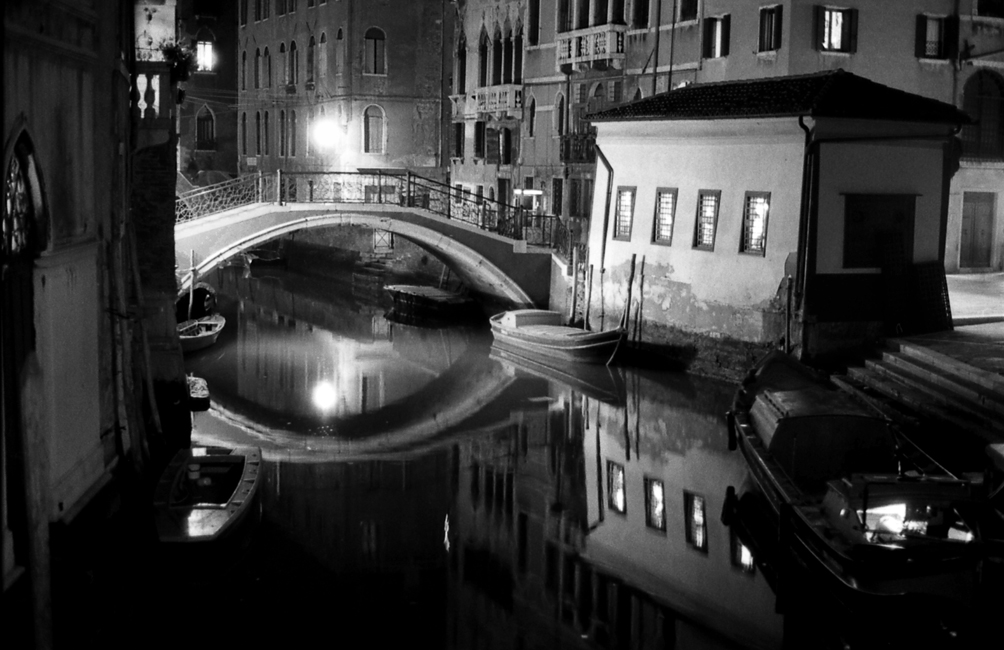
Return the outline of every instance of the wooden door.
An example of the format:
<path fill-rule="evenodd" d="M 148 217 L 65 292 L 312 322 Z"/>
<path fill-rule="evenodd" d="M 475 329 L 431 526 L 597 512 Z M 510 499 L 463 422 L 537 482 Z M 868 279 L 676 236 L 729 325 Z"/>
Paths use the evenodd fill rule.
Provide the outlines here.
<path fill-rule="evenodd" d="M 960 268 L 984 268 L 991 267 L 992 233 L 994 194 L 987 192 L 964 192 L 960 247 Z"/>

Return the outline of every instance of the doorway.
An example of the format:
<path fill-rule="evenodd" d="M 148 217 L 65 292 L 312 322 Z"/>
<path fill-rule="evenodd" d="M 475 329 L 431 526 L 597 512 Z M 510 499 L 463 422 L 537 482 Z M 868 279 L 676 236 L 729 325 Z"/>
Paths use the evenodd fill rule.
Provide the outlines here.
<path fill-rule="evenodd" d="M 993 234 L 992 230 L 995 194 L 990 192 L 964 192 L 960 244 L 960 260 L 959 264 L 961 268 L 987 268 L 991 266 L 991 257 Z"/>

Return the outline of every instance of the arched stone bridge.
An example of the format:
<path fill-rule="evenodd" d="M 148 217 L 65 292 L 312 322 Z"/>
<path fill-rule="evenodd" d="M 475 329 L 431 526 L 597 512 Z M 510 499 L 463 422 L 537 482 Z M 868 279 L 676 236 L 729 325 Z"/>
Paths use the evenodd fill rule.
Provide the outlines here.
<path fill-rule="evenodd" d="M 182 275 L 181 290 L 187 290 L 192 277 L 189 271 L 193 254 L 200 276 L 237 254 L 288 233 L 308 228 L 338 225 L 360 225 L 391 232 L 423 247 L 438 257 L 477 294 L 521 306 L 546 306 L 549 298 L 551 251 L 568 247 L 568 233 L 557 218 L 527 214 L 520 208 L 473 196 L 440 183 L 411 174 L 396 175 L 331 172 L 276 173 L 268 175 L 252 175 L 178 195 L 175 232 L 177 267 Z"/>

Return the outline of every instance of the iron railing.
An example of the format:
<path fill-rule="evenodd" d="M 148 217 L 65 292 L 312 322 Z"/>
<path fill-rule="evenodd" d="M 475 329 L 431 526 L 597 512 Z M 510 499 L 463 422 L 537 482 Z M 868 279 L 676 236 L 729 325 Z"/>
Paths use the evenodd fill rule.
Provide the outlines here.
<path fill-rule="evenodd" d="M 225 182 L 179 194 L 176 203 L 176 223 L 183 223 L 235 208 L 257 204 L 318 203 L 382 204 L 420 209 L 516 240 L 551 248 L 570 260 L 572 243 L 567 226 L 557 216 L 535 214 L 521 207 L 474 195 L 462 189 L 411 173 L 397 174 L 345 172 L 277 172 L 269 174 L 247 175 Z"/>

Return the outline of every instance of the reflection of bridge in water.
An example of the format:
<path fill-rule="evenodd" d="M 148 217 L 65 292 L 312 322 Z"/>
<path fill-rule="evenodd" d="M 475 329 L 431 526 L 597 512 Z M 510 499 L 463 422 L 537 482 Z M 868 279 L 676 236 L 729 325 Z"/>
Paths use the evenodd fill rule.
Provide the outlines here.
<path fill-rule="evenodd" d="M 399 175 L 332 172 L 278 172 L 274 175 L 247 176 L 180 195 L 177 200 L 176 257 L 179 270 L 187 270 L 193 253 L 201 275 L 242 251 L 301 229 L 345 225 L 359 225 L 390 232 L 416 243 L 439 257 L 477 294 L 518 305 L 547 305 L 552 250 L 570 259 L 571 240 L 567 229 L 557 217 L 533 215 L 521 208 L 476 196 L 412 174 Z M 185 276 L 181 287 L 186 290 L 191 276 Z"/>

